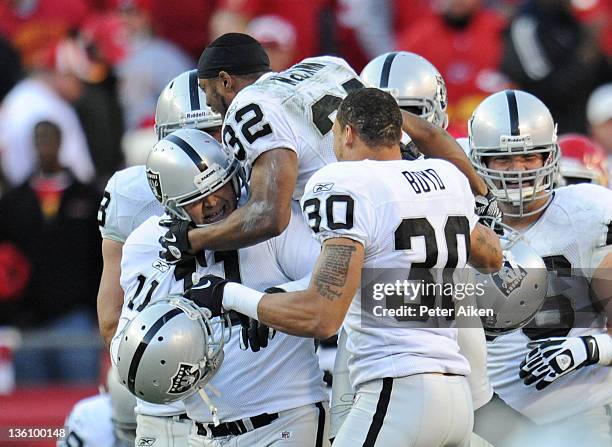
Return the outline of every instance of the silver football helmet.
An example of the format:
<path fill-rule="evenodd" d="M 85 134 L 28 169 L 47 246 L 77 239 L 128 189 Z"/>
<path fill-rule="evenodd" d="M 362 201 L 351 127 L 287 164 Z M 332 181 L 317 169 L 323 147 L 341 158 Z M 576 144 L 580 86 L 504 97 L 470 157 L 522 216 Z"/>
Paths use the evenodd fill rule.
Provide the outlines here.
<path fill-rule="evenodd" d="M 231 324 L 228 316 L 211 321 L 208 309 L 199 307 L 188 299 L 178 296 L 172 296 L 167 299 L 153 303 L 140 312 L 121 332 L 117 355 L 117 370 L 122 383 L 133 395 L 150 403 L 165 404 L 181 400 L 197 392 L 206 385 L 216 373 L 222 363 L 224 355 L 223 348 L 225 343 L 231 335 Z"/>
<path fill-rule="evenodd" d="M 118 439 L 125 442 L 129 445 L 133 445 L 136 437 L 136 418 L 134 410 L 136 403 L 135 397 L 122 385 L 116 368 L 112 365 L 107 375 L 107 390 L 110 395 L 112 412 L 111 417 L 115 434 Z"/>
<path fill-rule="evenodd" d="M 420 116 L 436 126 L 446 129 L 448 125 L 448 118 L 446 111 L 448 102 L 445 82 L 437 69 L 426 59 L 416 54 L 404 51 L 383 54 L 375 58 L 367 64 L 360 75 L 365 84 L 388 92 L 394 96 L 401 108 Z"/>
<path fill-rule="evenodd" d="M 503 251 L 503 266 L 498 272 L 491 274 L 476 273 L 476 282 L 480 284 L 484 293 L 476 294 L 478 308 L 490 311 L 494 315 L 482 317 L 483 328 L 488 335 L 496 336 L 519 329 L 528 324 L 542 307 L 545 300 L 548 288 L 547 270 L 544 261 L 528 243 L 520 233 L 504 224 L 497 223 L 505 228 L 505 234 L 500 239 Z"/>
<path fill-rule="evenodd" d="M 207 105 L 205 93 L 198 85 L 197 70 L 190 70 L 179 75 L 169 82 L 160 95 L 158 99 L 155 116 L 155 129 L 159 140 L 174 131 L 181 128 L 194 128 L 203 130 L 223 125 L 221 115 L 213 112 L 211 108 Z"/>
<path fill-rule="evenodd" d="M 240 163 L 231 152 L 226 152 L 218 142 L 205 132 L 195 129 L 179 129 L 157 142 L 149 154 L 146 165 L 146 170 L 150 188 L 157 199 L 166 209 L 172 215 L 184 220 L 191 220 L 188 214 L 182 207 L 201 199 L 219 189 L 228 182 L 232 181 L 238 198 L 241 193 L 241 189 L 246 183 L 243 169 Z"/>
<path fill-rule="evenodd" d="M 518 212 L 504 211 L 505 215 L 519 217 L 535 214 L 545 207 L 551 200 L 559 165 L 560 151 L 557 142 L 557 127 L 547 107 L 535 96 L 519 90 L 506 90 L 492 95 L 483 100 L 473 113 L 468 124 L 468 129 L 471 152 L 470 157 L 474 167 L 500 202 L 508 203 L 517 208 Z M 487 167 L 488 157 L 535 154 L 544 153 L 544 163 L 542 168 L 528 170 L 498 170 Z M 525 207 L 530 201 L 544 197 L 549 198 L 539 207 L 526 212 Z"/>

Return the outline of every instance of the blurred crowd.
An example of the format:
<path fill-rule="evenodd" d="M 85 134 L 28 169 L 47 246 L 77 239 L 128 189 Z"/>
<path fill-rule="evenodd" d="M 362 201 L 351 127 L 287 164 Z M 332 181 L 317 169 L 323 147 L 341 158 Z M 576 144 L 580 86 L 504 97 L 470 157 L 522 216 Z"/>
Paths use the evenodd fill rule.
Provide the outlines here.
<path fill-rule="evenodd" d="M 466 135 L 466 122 L 477 104 L 489 94 L 512 86 L 535 94 L 546 103 L 558 123 L 560 133 L 587 134 L 612 156 L 612 0 L 182 0 L 176 3 L 163 0 L 0 0 L 0 262 L 0 324 L 24 329 L 83 334 L 96 333 L 95 302 L 101 268 L 100 241 L 96 223 L 105 209 L 99 208 L 103 187 L 117 168 L 143 163 L 155 140 L 154 115 L 158 95 L 171 78 L 192 67 L 208 42 L 224 33 L 234 31 L 250 33 L 266 47 L 274 70 L 281 70 L 306 57 L 324 54 L 342 55 L 358 72 L 375 56 L 394 49 L 417 52 L 435 65 L 447 83 L 451 134 L 458 137 Z M 19 380 L 93 380 L 97 372 L 98 351 L 78 346 L 44 353 L 37 346 L 15 352 Z M 68 366 L 79 364 L 78 372 Z"/>

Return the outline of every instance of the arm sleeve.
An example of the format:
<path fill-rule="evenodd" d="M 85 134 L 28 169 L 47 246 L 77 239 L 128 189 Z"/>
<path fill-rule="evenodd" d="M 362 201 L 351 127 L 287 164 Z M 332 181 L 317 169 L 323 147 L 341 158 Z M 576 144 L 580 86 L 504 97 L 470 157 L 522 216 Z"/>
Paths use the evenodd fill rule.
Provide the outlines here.
<path fill-rule="evenodd" d="M 248 166 L 252 166 L 256 159 L 264 152 L 279 148 L 285 148 L 295 151 L 299 156 L 297 140 L 283 107 L 270 101 L 263 100 L 246 91 L 242 98 L 238 98 L 238 102 L 230 107 L 224 121 L 223 130 L 223 144 L 225 148 L 234 152 L 239 160 L 246 162 Z"/>
<path fill-rule="evenodd" d="M 368 190 L 360 186 L 358 177 L 349 172 L 348 166 L 340 166 L 340 164 L 331 164 L 316 172 L 307 183 L 301 202 L 303 216 L 317 240 L 322 244 L 326 239 L 342 237 L 352 239 L 362 244 L 366 249 L 372 246 L 374 241 L 376 225 L 376 216 L 374 204 L 366 194 Z"/>

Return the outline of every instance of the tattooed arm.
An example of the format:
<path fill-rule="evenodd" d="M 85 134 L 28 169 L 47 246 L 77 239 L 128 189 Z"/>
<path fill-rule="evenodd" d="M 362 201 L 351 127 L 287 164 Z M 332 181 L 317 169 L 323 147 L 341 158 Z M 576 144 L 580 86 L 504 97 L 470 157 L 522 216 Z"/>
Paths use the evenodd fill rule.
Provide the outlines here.
<path fill-rule="evenodd" d="M 336 334 L 361 281 L 361 270 L 364 258 L 364 246 L 349 238 L 333 238 L 324 242 L 323 247 L 313 271 L 310 283 L 307 289 L 295 292 L 267 294 L 263 296 L 258 305 L 258 317 L 261 322 L 280 331 L 293 335 L 324 339 Z"/>
<path fill-rule="evenodd" d="M 493 230 L 478 223 L 470 235 L 470 249 L 468 262 L 471 266 L 484 273 L 495 272 L 501 269 L 503 257 L 499 238 Z"/>

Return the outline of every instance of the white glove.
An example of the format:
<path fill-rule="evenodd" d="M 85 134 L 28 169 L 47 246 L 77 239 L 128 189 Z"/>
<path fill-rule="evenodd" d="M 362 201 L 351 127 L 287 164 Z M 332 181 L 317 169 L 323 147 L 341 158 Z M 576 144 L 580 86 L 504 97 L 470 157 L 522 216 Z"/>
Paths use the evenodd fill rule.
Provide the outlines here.
<path fill-rule="evenodd" d="M 606 333 L 593 336 L 569 337 L 556 337 L 530 342 L 527 346 L 532 349 L 526 356 L 520 367 L 519 375 L 527 386 L 534 384 L 537 390 L 542 390 L 559 378 L 568 374 L 573 371 L 585 366 L 599 363 L 608 366 L 612 352 L 612 339 Z"/>

